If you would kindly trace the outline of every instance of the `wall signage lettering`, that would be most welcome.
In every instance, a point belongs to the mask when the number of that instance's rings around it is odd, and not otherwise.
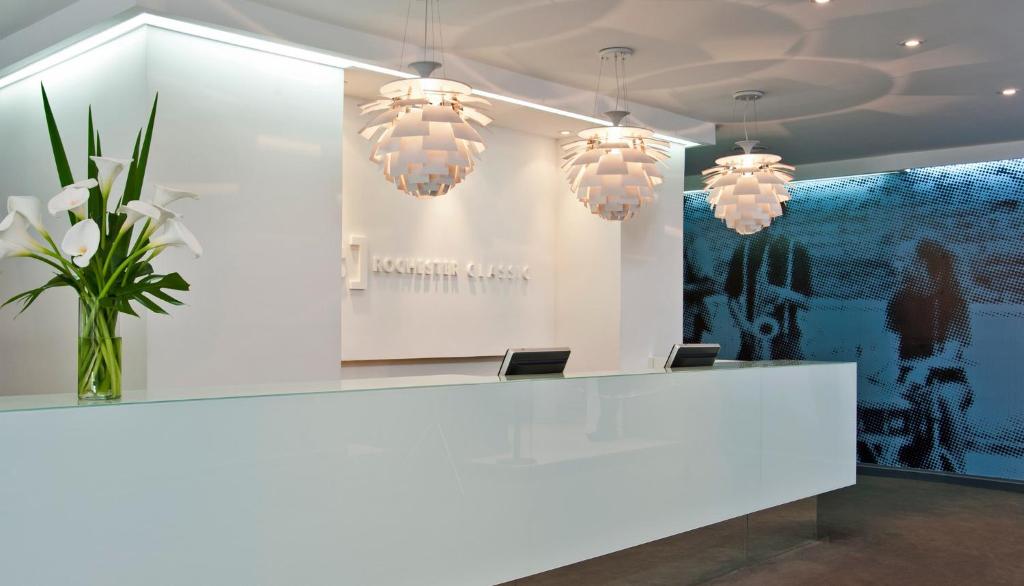
[[[528,281],[531,277],[529,265],[500,262],[481,262],[477,260],[458,260],[423,257],[395,256],[371,256],[367,253],[368,239],[364,236],[352,236],[349,244],[352,254],[351,262],[355,264],[356,274],[347,276],[348,289],[366,289],[368,271],[384,275],[415,275],[427,277],[456,278],[464,276],[470,279],[483,279]]]

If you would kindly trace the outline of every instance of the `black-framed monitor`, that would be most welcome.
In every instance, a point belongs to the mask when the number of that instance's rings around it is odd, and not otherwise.
[[[564,370],[570,354],[570,348],[511,348],[507,350],[499,371],[499,376],[539,375],[546,374],[562,374]]]
[[[674,344],[666,360],[665,365],[665,369],[671,369],[691,367],[712,366],[720,350],[720,344]]]

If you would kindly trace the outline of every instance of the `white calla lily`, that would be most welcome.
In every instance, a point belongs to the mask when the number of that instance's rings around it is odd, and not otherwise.
[[[185,246],[198,258],[201,256],[203,251],[201,245],[191,231],[177,218],[171,218],[166,221],[161,230],[150,239],[150,245],[161,249],[168,246]]]
[[[26,256],[43,250],[42,245],[29,233],[29,220],[19,213],[13,213],[3,220],[3,227],[0,231],[0,238],[6,251],[2,256]]]
[[[97,165],[98,175],[98,183],[102,194],[105,199],[108,196],[115,180],[125,168],[131,164],[132,159],[125,159],[106,157],[93,156],[89,158]]]
[[[168,187],[159,185],[156,185],[156,191],[153,198],[152,203],[158,207],[165,208],[175,201],[184,198],[197,199],[200,197],[195,193]]]
[[[22,216],[41,234],[45,235],[47,232],[42,220],[42,210],[40,201],[36,197],[22,196],[10,196],[7,201],[7,205],[8,215],[0,223],[0,231],[6,230],[13,221],[13,214],[19,214]]]
[[[21,250],[1,239],[0,240],[0,260],[1,260],[9,256],[18,256],[18,252]]]
[[[69,187],[89,189],[99,186],[96,179],[89,179],[81,180],[74,183],[68,186]]]
[[[49,200],[47,207],[49,212],[55,216],[60,213],[71,211],[78,219],[84,219],[87,215],[87,209],[90,192],[89,188],[83,187],[75,187],[79,184],[73,184],[66,187],[58,194]]]
[[[143,237],[147,237],[161,227],[166,220],[177,217],[174,213],[147,202],[135,200],[123,205],[118,209],[118,213],[126,214],[126,220],[120,229],[122,233],[131,230],[136,223],[144,219],[149,221],[149,226],[146,233]]]
[[[100,237],[100,230],[95,221],[89,219],[77,223],[70,228],[64,238],[61,247],[64,252],[72,257],[75,264],[80,267],[86,267],[99,247]]]

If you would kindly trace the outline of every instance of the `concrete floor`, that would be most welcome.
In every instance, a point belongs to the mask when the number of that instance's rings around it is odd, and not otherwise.
[[[685,534],[605,556],[515,582],[524,585],[644,586],[707,583],[715,585],[787,585],[798,584],[857,585],[900,584],[957,585],[1024,584],[1024,493],[971,487],[935,482],[861,475],[856,486],[819,497],[818,517],[823,540],[807,544],[780,555],[709,580],[687,557]],[[731,531],[726,523],[716,531]],[[722,549],[721,557],[734,554]]]

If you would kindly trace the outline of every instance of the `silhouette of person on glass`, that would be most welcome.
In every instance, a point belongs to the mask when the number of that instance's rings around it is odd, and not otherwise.
[[[910,406],[905,425],[910,438],[897,454],[898,462],[909,467],[963,473],[968,431],[966,413],[973,402],[973,393],[966,374],[964,355],[971,338],[969,309],[956,274],[954,257],[950,251],[932,240],[922,239],[914,248],[895,255],[901,279],[886,309],[886,327],[898,337],[898,369],[897,382]]]
[[[746,238],[735,250],[730,260],[725,286],[730,314],[740,331],[741,339],[738,360],[788,359],[797,360],[803,357],[801,346],[802,338],[797,312],[809,309],[809,298],[811,294],[811,259],[806,248],[783,235],[763,230],[752,237]]]
[[[719,293],[718,286],[714,279],[706,274],[706,269],[711,266],[711,255],[705,242],[696,238],[688,232],[685,237],[684,288],[684,331],[687,343],[701,343],[704,335],[712,330],[712,313],[707,301],[713,296]]]

